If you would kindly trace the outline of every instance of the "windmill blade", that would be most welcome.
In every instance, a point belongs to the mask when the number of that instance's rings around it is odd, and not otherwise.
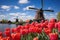
[[[29,7],[29,9],[39,10],[40,9],[36,8]]]
[[[43,0],[41,0],[41,5],[43,10]]]
[[[45,11],[54,12],[54,10],[42,10]]]

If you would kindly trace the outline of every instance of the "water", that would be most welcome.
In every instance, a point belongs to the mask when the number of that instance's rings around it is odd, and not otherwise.
[[[14,24],[0,24],[0,31],[4,32],[5,28],[11,28],[9,29],[14,28],[17,26]]]

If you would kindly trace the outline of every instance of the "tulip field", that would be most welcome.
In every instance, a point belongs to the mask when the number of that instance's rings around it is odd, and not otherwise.
[[[0,32],[0,40],[60,40],[60,21],[57,21],[55,19],[51,19],[49,21],[48,20],[45,20],[45,21],[43,20],[39,23],[38,22],[33,22],[30,24],[28,23],[25,24],[25,25],[18,25],[17,27],[14,28],[11,28],[11,29],[10,28],[6,28],[4,32]],[[4,36],[4,35],[6,35]],[[43,21],[44,21],[44,22]]]

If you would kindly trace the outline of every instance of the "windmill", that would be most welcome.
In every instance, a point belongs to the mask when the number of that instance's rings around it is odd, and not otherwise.
[[[33,9],[38,11],[37,12],[35,16],[35,20],[45,20],[43,13],[44,11],[53,12],[55,11],[53,10],[44,10],[43,7],[44,7],[43,4],[43,0],[41,0],[41,8],[40,9],[36,8],[29,7],[29,9]]]

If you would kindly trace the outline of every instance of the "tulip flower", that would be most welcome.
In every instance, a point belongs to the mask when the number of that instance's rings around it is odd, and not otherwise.
[[[44,23],[47,25],[48,25],[48,21],[47,19]]]
[[[16,33],[15,38],[16,40],[20,40],[21,38],[21,37],[20,33]]]
[[[31,25],[35,26],[35,25],[39,23],[35,22],[32,22]]]
[[[55,26],[55,24],[51,23],[50,23],[47,25],[48,27],[49,28],[52,30]]]
[[[55,28],[58,28],[58,23],[55,23]]]
[[[10,37],[10,31],[5,31],[4,34],[8,37]]]
[[[30,25],[31,24],[27,24],[23,27],[25,27],[25,29],[29,29]]]
[[[50,40],[58,40],[58,34],[56,33],[51,33],[49,34]]]
[[[13,33],[11,34],[12,40],[20,40],[20,33]]]
[[[2,39],[2,36],[0,36],[0,40]]]
[[[37,33],[38,31],[38,27],[34,27],[33,30],[34,33]]]
[[[10,31],[10,28],[6,28],[5,31]]]
[[[33,27],[30,27],[29,29],[29,33],[32,33],[33,31]]]
[[[33,40],[38,40],[38,37],[34,37],[36,38],[33,38]]]
[[[38,28],[38,32],[36,33],[40,33],[38,34],[42,33],[42,28]]]
[[[11,34],[12,40],[15,40],[15,35],[17,35],[13,33]]]
[[[60,32],[60,22],[58,22],[58,32]]]
[[[52,18],[51,20],[50,18],[50,23],[55,23],[56,19]]]
[[[0,32],[0,36],[2,36],[2,32]]]
[[[8,40],[6,38],[2,38],[1,40]]]
[[[38,27],[41,28],[41,24],[39,23],[34,25],[36,26],[34,27]]]
[[[21,35],[24,35],[29,33],[30,32],[26,29],[21,29],[20,31]]]
[[[12,33],[16,33],[17,31],[17,29],[16,28],[12,28]]]
[[[11,38],[9,37],[5,38],[8,40],[11,40]]]
[[[18,26],[16,29],[16,32],[20,32],[20,28]]]
[[[44,28],[44,32],[48,35],[50,35],[48,34],[52,32],[51,29],[48,28]]]
[[[45,39],[45,40],[48,40],[48,38],[50,38],[50,40],[58,40],[58,34],[56,33],[57,32],[57,28],[58,28],[58,33],[60,32],[60,21],[59,22],[56,22],[56,20],[55,19],[51,19],[50,21],[47,21],[47,20],[42,20],[39,24],[38,22],[32,22],[31,24],[28,23],[28,24],[25,24],[24,26],[23,25],[19,25],[16,28],[12,28],[12,30],[10,31],[10,28],[7,28],[5,29],[4,34],[7,36],[3,37],[3,33],[2,32],[0,32],[0,40],[21,40],[22,39],[22,40],[44,40]],[[52,33],[52,29],[53,29],[54,33]],[[38,34],[41,36],[38,36]],[[38,37],[36,37],[37,35]],[[46,34],[48,34],[46,35]],[[55,30],[56,29],[56,30]],[[11,31],[12,31],[12,32]],[[44,32],[43,32],[44,31]],[[56,31],[56,32],[55,31]],[[35,38],[34,37],[35,37]]]

